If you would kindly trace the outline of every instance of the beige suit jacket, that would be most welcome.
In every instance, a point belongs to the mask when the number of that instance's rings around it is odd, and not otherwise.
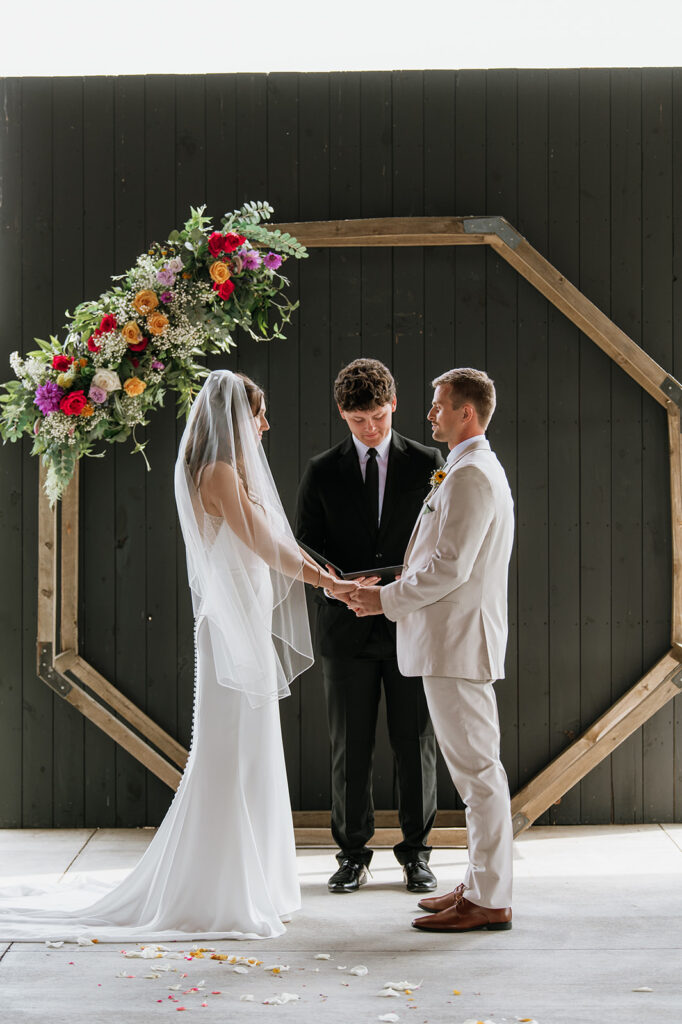
[[[503,678],[507,633],[507,580],[514,530],[513,502],[507,478],[487,439],[483,437],[466,449],[449,469],[445,480],[426,500],[413,531],[405,556],[405,567],[401,579],[380,589],[384,615],[397,623],[397,654],[402,675],[442,676],[489,680]]]

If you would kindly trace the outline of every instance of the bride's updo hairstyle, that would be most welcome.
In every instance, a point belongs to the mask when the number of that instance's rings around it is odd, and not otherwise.
[[[241,466],[242,462],[237,425],[237,410],[234,402],[228,401],[231,384],[227,375],[218,380],[212,389],[208,398],[197,411],[185,449],[185,459],[194,485],[198,486],[202,470],[208,465],[218,461],[222,461],[234,466],[242,478]],[[243,385],[250,408],[254,418],[258,416],[265,397],[262,389],[245,374],[235,372],[233,376],[239,378]],[[231,410],[232,430],[227,429],[227,425],[216,437],[211,428],[215,428],[216,423],[220,423],[228,404]],[[235,450],[233,450],[232,438],[235,438]]]

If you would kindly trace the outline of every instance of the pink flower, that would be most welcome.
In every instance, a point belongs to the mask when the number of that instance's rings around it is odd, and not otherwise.
[[[278,253],[268,252],[263,258],[264,265],[269,269],[274,270],[278,269],[282,263],[282,258]]]
[[[108,395],[105,390],[95,385],[91,385],[88,394],[89,399],[96,404],[103,404],[107,399]]]
[[[161,370],[165,369],[165,365],[162,361],[154,360],[151,365],[153,369],[157,370]]]

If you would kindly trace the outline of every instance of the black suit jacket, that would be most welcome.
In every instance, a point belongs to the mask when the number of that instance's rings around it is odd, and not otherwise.
[[[440,451],[403,437],[392,430],[381,519],[378,532],[371,522],[364,494],[364,484],[355,445],[350,433],[344,441],[310,460],[299,487],[295,531],[297,537],[346,572],[401,564],[418,514],[430,487],[430,475],[444,462]],[[329,657],[361,657],[373,627],[373,617],[356,617],[343,603],[328,599],[320,589],[315,595],[318,608],[316,636],[316,645],[319,655]],[[395,625],[384,619],[390,631],[395,635]]]

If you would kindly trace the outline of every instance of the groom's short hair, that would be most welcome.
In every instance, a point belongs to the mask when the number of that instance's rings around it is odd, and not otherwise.
[[[450,395],[453,407],[456,409],[466,402],[470,403],[476,411],[479,422],[484,429],[488,426],[496,405],[496,393],[493,380],[483,371],[471,368],[454,368],[431,381],[434,388],[440,385],[450,385]]]
[[[389,369],[377,359],[361,358],[351,362],[340,371],[334,383],[334,398],[338,406],[345,412],[353,410],[366,410],[391,403],[396,394],[395,381]]]

